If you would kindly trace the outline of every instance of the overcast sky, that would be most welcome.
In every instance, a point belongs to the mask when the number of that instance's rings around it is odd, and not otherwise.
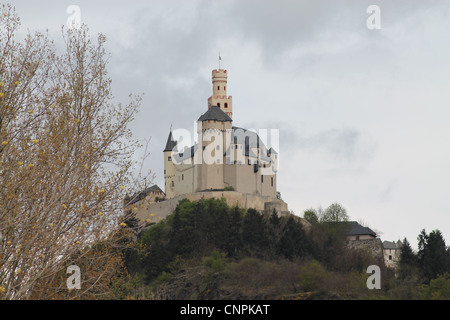
[[[228,94],[233,97],[233,124],[244,128],[280,130],[278,189],[291,210],[302,217],[304,209],[324,207],[336,201],[346,208],[351,219],[361,221],[381,234],[381,240],[395,241],[406,237],[415,248],[418,234],[424,228],[428,232],[439,228],[450,245],[450,37],[450,5],[449,1],[374,1],[299,0],[269,1],[254,0],[104,1],[21,1],[11,1],[22,20],[22,32],[47,29],[57,43],[61,40],[60,29],[70,16],[66,9],[73,4],[80,8],[81,22],[88,25],[93,36],[100,32],[107,36],[107,48],[111,55],[109,70],[116,100],[126,103],[129,93],[145,94],[141,109],[133,124],[133,132],[138,139],[150,139],[150,156],[144,165],[156,175],[154,182],[163,187],[163,149],[171,126],[193,130],[194,121],[207,109],[207,99],[212,93],[211,70],[217,68],[219,51],[222,58],[221,67],[228,70]],[[380,7],[380,29],[369,29],[366,22],[374,13],[366,13],[370,4]]]

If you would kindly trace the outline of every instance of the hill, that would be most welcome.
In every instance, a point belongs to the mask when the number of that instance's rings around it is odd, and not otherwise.
[[[222,199],[210,199],[195,201],[184,200],[180,201],[174,213],[159,223],[149,225],[138,233],[135,248],[127,251],[125,257],[125,265],[132,276],[139,284],[135,298],[177,299],[353,299],[384,296],[385,290],[369,290],[365,284],[369,275],[365,272],[368,265],[381,263],[367,251],[352,249],[345,246],[345,231],[334,228],[328,224],[316,224],[307,229],[299,217],[292,215],[279,217],[275,210],[269,216],[252,209],[245,210],[237,207],[229,207]],[[385,282],[393,276],[381,266]],[[128,222],[130,227],[135,227],[135,221],[131,218]]]

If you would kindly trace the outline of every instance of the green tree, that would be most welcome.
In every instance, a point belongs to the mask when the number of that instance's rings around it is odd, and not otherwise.
[[[292,259],[296,257],[304,257],[310,253],[310,242],[306,234],[300,221],[293,218],[293,216],[290,216],[285,223],[279,243],[277,247],[277,253],[288,259]]]
[[[345,222],[349,221],[349,217],[345,208],[338,203],[333,203],[327,208],[325,210],[320,218],[320,222]]]
[[[313,224],[315,224],[319,222],[319,219],[316,210],[312,209],[309,209],[304,211],[304,219],[310,223]]]
[[[422,278],[425,283],[427,283],[438,276],[450,271],[449,268],[449,253],[446,247],[445,241],[440,231],[438,230],[434,230],[427,235],[424,228],[418,236],[418,262]]]
[[[245,215],[243,219],[242,234],[244,246],[249,254],[254,256],[261,257],[266,255],[266,250],[269,244],[269,235],[265,221],[263,215],[258,212],[257,210],[250,208]]]
[[[400,253],[397,270],[398,278],[403,280],[407,278],[413,278],[417,276],[418,272],[418,261],[417,256],[414,252],[410,244],[406,238],[404,238],[401,245],[400,249]]]

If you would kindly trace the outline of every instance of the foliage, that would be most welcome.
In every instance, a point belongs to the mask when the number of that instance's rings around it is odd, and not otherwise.
[[[450,274],[446,273],[436,278],[431,280],[428,286],[425,286],[423,289],[422,298],[429,300],[450,300]]]
[[[307,292],[310,291],[314,291],[324,287],[327,281],[329,275],[327,272],[320,264],[317,260],[313,260],[307,264],[300,267],[299,274],[299,280],[298,284],[300,289]]]
[[[71,30],[62,30],[64,45],[60,55],[48,36],[40,33],[28,34],[24,40],[17,38],[20,20],[12,6],[2,5],[0,11],[0,112],[0,280],[1,299],[25,299],[33,296],[36,284],[45,285],[42,279],[51,279],[65,271],[66,263],[79,252],[85,252],[84,259],[97,259],[93,244],[111,240],[120,227],[122,215],[123,187],[131,183],[132,155],[138,144],[131,139],[131,132],[127,127],[138,109],[140,98],[135,98],[127,105],[116,105],[112,102],[111,83],[107,73],[107,57],[104,47],[106,39],[101,33],[94,41],[90,39],[87,26]],[[100,252],[105,259],[109,259],[104,252]]]
[[[243,210],[236,207],[230,208],[223,199],[208,199],[197,201],[191,201],[184,199],[179,202],[173,215],[142,233],[139,238],[139,247],[143,248],[139,254],[134,253],[135,257],[140,256],[130,263],[130,269],[144,272],[148,283],[163,271],[168,272],[168,266],[177,256],[184,259],[201,258],[210,255],[214,252],[221,252],[229,258],[238,259],[244,257],[255,257],[264,259],[281,258],[291,259],[311,255],[311,248],[307,237],[300,222],[292,217],[278,217],[276,211],[269,217],[253,209]],[[212,263],[211,258],[207,258],[204,262]]]
[[[425,283],[429,283],[429,281],[447,272],[450,272],[450,252],[446,246],[444,238],[439,230],[434,230],[427,235],[423,228],[418,237],[418,250],[417,259],[421,277]]]

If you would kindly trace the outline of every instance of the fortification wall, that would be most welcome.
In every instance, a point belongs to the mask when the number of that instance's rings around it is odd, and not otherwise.
[[[373,239],[352,240],[347,240],[346,243],[349,248],[354,249],[363,249],[367,250],[372,253],[374,257],[383,259],[383,250],[382,243],[380,238],[371,238]]]
[[[197,201],[201,199],[218,198],[216,199],[224,198],[227,203],[230,207],[237,205],[240,207],[247,209],[252,208],[262,212],[266,211],[270,213],[275,208],[279,215],[285,215],[289,213],[287,204],[284,201],[267,196],[263,196],[256,194],[246,194],[234,191],[206,191],[204,192],[199,192],[182,195],[160,202],[146,202],[145,199],[140,203],[136,204],[135,209],[136,217],[141,221],[150,221],[157,222],[162,219],[173,213],[179,201],[185,198],[191,201]]]

